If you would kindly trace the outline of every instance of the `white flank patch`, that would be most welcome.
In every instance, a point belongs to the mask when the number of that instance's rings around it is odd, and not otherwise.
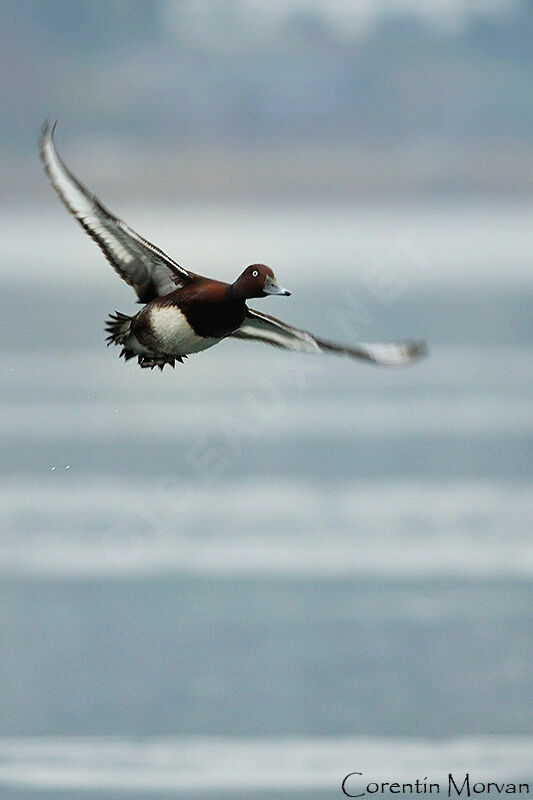
[[[150,322],[156,332],[162,352],[178,355],[185,355],[205,350],[222,340],[214,337],[206,338],[198,336],[193,330],[180,310],[173,306],[159,307],[155,306],[150,309]]]

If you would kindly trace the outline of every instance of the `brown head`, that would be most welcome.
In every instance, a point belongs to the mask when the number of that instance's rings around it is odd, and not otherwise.
[[[236,294],[244,298],[250,298],[263,297],[269,295],[278,295],[289,296],[290,292],[279,286],[276,278],[271,268],[263,264],[254,264],[247,267],[233,284],[232,287]]]

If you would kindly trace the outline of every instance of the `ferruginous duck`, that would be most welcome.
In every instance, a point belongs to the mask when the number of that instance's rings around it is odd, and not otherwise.
[[[207,349],[228,338],[259,341],[290,350],[308,353],[333,353],[342,354],[386,366],[402,365],[419,358],[426,351],[422,342],[336,344],[322,339],[247,306],[248,299],[277,295],[289,296],[290,292],[280,286],[272,269],[264,264],[253,264],[247,267],[233,283],[226,283],[201,276],[181,266],[157,247],[136,233],[124,222],[108,211],[77,179],[67,168],[58,155],[53,139],[54,129],[44,124],[40,147],[41,157],[46,171],[61,200],[99,247],[115,271],[134,289],[143,308],[131,317],[116,311],[107,320],[107,342],[121,347],[120,355],[127,360],[136,356],[140,367],[147,368],[173,366],[191,354]]]

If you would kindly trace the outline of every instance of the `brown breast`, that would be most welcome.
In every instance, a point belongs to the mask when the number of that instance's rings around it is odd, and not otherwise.
[[[229,284],[213,280],[199,278],[168,296],[168,302],[178,306],[197,335],[204,337],[224,337],[238,329],[244,320],[246,311],[245,300],[231,296]]]

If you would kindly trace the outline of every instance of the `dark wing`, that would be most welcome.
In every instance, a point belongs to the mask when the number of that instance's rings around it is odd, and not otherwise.
[[[100,248],[113,268],[136,292],[141,302],[148,302],[156,297],[165,295],[189,283],[196,275],[183,268],[158,248],[133,231],[127,224],[108,211],[75,177],[66,167],[57,153],[53,139],[54,128],[44,124],[40,146],[41,157],[46,171],[61,200]]]
[[[414,342],[392,343],[357,343],[351,346],[346,346],[322,340],[305,331],[293,327],[275,318],[252,309],[247,309],[247,316],[239,329],[231,335],[236,338],[261,341],[285,349],[307,353],[333,353],[342,354],[361,359],[385,366],[397,366],[405,364],[418,358],[426,353],[425,344]]]

